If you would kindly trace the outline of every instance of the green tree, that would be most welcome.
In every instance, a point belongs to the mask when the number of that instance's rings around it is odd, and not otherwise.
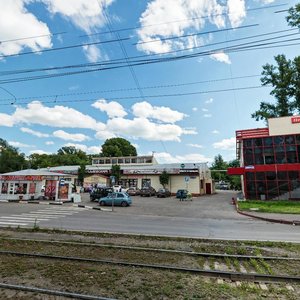
[[[86,165],[82,164],[78,169],[78,179],[81,186],[83,185],[84,179],[86,175]]]
[[[169,177],[170,177],[168,173],[165,170],[160,174],[159,179],[160,183],[163,187],[164,189],[165,187],[169,182]]]
[[[110,138],[112,139],[107,139],[103,145],[102,144],[102,149],[101,156],[104,157],[111,157],[130,156],[136,156],[137,154],[136,148],[128,141],[126,139],[120,138]]]
[[[115,182],[117,183],[121,177],[121,172],[120,165],[112,165],[111,172],[111,176],[114,176],[115,178]]]
[[[259,110],[255,111],[251,116],[257,120],[264,120],[266,123],[268,118],[288,116],[292,115],[295,113],[300,113],[300,59],[299,55],[292,60],[286,58],[285,55],[277,55],[275,58],[276,65],[266,64],[263,68],[261,81],[263,86],[271,85],[273,88],[270,94],[275,97],[275,103],[272,103],[261,101]],[[288,11],[289,13],[286,19],[288,23],[291,27],[296,27],[300,28],[300,4],[296,4],[295,7],[291,7]]]
[[[231,175],[233,176],[228,176],[228,177],[230,184],[231,188],[235,190],[241,190],[241,176],[237,175]],[[233,160],[228,163],[228,167],[239,167],[240,165],[240,164],[239,160],[235,159],[236,160]]]
[[[3,139],[0,138],[0,173],[5,173],[19,170],[28,168],[28,163],[25,158],[25,154],[21,153],[19,153],[18,149],[8,144],[8,142]]]
[[[222,156],[223,155],[218,154],[218,155],[214,157],[214,161],[210,169],[211,170],[212,178],[217,181],[228,181],[228,176],[226,173],[226,171],[228,167],[228,165],[224,160]]]

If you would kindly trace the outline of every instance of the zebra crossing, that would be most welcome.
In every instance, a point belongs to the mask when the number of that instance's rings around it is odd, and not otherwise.
[[[67,207],[50,207],[24,213],[18,214],[12,214],[8,216],[0,216],[0,227],[5,227],[9,226],[13,227],[26,226],[35,224],[35,225],[42,221],[48,221],[74,215],[88,208],[82,208],[69,206]]]

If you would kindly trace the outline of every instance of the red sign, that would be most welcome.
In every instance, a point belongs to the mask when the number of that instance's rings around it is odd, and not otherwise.
[[[296,117],[292,117],[291,120],[292,124],[299,123],[300,123],[300,116],[294,116]]]
[[[43,176],[36,175],[30,176],[32,175],[1,175],[0,178],[0,180],[13,181],[39,181],[43,180]]]

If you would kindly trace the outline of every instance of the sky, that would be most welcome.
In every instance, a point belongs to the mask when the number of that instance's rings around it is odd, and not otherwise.
[[[141,0],[137,1],[115,0],[1,0],[0,24],[0,136],[27,156],[36,153],[55,153],[63,146],[73,146],[90,154],[99,154],[106,139],[114,137],[123,137],[135,146],[139,155],[154,155],[159,163],[212,162],[218,153],[227,161],[235,159],[235,130],[266,127],[263,121],[256,122],[250,115],[259,109],[260,101],[274,102],[270,87],[262,87],[260,81],[263,64],[274,64],[274,55],[283,54],[292,59],[299,54],[299,30],[291,30],[286,21],[287,9],[295,5],[298,1],[256,0]]]

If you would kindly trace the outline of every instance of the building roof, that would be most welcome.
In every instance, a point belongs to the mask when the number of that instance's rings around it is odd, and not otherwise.
[[[63,175],[71,176],[68,174],[51,172],[47,170],[43,169],[36,170],[34,169],[27,169],[23,170],[11,172],[1,174],[1,175],[8,176],[65,176]]]

